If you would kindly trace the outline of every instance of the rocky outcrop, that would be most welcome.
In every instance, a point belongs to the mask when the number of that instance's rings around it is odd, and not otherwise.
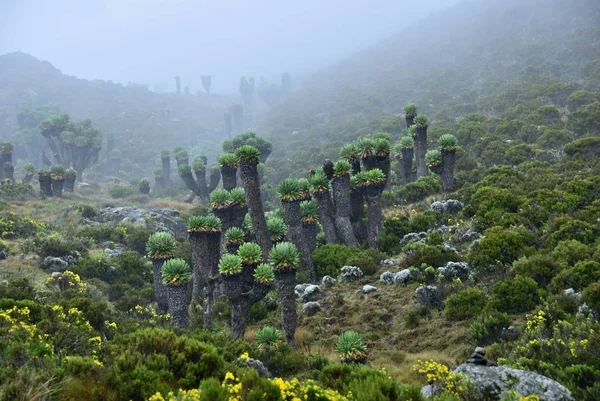
[[[120,223],[130,223],[147,227],[155,231],[167,231],[176,236],[186,235],[187,231],[186,222],[180,216],[179,211],[171,209],[151,208],[146,209],[142,208],[126,207],[107,207],[97,212],[96,216],[91,219],[82,219],[81,223],[87,225],[95,225],[99,224],[110,225],[116,225]]]
[[[310,284],[300,284],[295,286],[295,291],[296,295],[300,298],[303,303],[319,300],[322,296],[322,292],[321,289],[318,285]]]
[[[450,281],[454,279],[458,278],[463,281],[467,280],[471,272],[470,268],[468,264],[464,262],[453,262],[451,261],[446,263],[446,265],[437,269],[437,274],[443,276],[444,280]]]
[[[322,309],[320,303],[318,302],[308,302],[302,305],[302,313],[308,316],[309,316],[313,315]]]
[[[439,201],[433,202],[430,206],[431,210],[442,213],[447,214],[453,214],[457,213],[463,209],[464,207],[463,203],[457,200],[450,199],[445,201]]]
[[[259,360],[254,359],[250,358],[245,360],[240,358],[237,360],[245,364],[247,368],[255,369],[261,377],[266,378],[273,378],[272,374],[269,371],[265,365]]]
[[[81,260],[81,256],[79,252],[75,252],[73,255],[69,255],[58,257],[47,256],[42,262],[42,268],[50,272],[63,272],[68,269],[68,267],[75,264],[80,260]]]
[[[427,236],[427,232],[421,232],[417,233],[409,233],[405,235],[404,235],[399,244],[400,248],[405,246],[410,242],[424,242]]]
[[[343,266],[338,277],[339,280],[345,282],[355,281],[358,280],[363,277],[364,274],[360,268],[356,266]]]
[[[327,275],[322,278],[321,282],[324,287],[327,287],[335,285],[336,281],[337,280],[328,275]]]
[[[440,292],[436,286],[420,286],[415,291],[415,296],[416,302],[428,308],[441,308],[443,305],[443,303]]]
[[[364,285],[362,289],[363,294],[368,294],[377,291],[377,287],[370,285]]]
[[[547,377],[537,374],[533,372],[497,366],[478,365],[473,363],[466,363],[457,367],[455,372],[464,374],[472,381],[479,396],[488,400],[494,401],[502,399],[510,390],[514,389],[519,395],[524,397],[530,395],[535,394],[539,396],[540,401],[574,401],[570,391],[559,383]]]

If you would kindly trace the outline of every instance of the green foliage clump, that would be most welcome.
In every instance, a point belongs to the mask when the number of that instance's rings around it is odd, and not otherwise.
[[[413,117],[417,116],[418,112],[417,106],[413,103],[407,103],[403,108],[403,110],[406,116],[413,116]]]
[[[245,235],[244,230],[238,227],[230,227],[225,233],[225,238],[227,243],[234,244],[242,244],[245,239]]]
[[[63,180],[65,176],[66,172],[66,168],[60,165],[55,165],[50,168],[51,177],[56,180]]]
[[[342,267],[348,264],[348,259],[361,253],[360,249],[353,248],[338,244],[327,244],[315,249],[312,254],[313,261],[318,276],[321,277],[327,275],[336,277],[339,273]]]
[[[469,263],[477,270],[481,272],[491,272],[498,266],[509,266],[516,260],[530,253],[530,247],[532,243],[531,233],[520,230],[510,230],[499,227],[493,227],[485,231],[484,237],[474,244],[468,256]]]
[[[296,247],[293,243],[289,242],[281,242],[272,247],[269,253],[269,262],[273,265],[274,271],[291,270],[295,270],[299,264],[299,256],[298,251]]]
[[[231,189],[230,193],[229,191],[231,204],[235,206],[245,207],[246,205],[246,197],[245,192],[243,188],[236,187],[236,188]]]
[[[258,264],[262,259],[261,247],[257,244],[252,242],[248,242],[241,245],[238,250],[238,254],[243,264]]]
[[[445,303],[445,317],[449,320],[465,320],[477,317],[485,307],[488,300],[486,294],[483,292],[474,288],[468,288],[448,297]]]
[[[228,208],[231,203],[231,197],[230,192],[222,188],[218,188],[213,191],[210,195],[211,204],[214,209],[223,208]]]
[[[154,232],[148,239],[146,245],[146,249],[150,258],[155,259],[167,259],[173,257],[177,246],[176,242],[173,236],[166,232]]]
[[[316,193],[326,191],[329,189],[329,181],[325,175],[322,170],[318,170],[316,173],[309,178],[309,182],[311,186],[312,191]]]
[[[265,326],[257,331],[257,341],[260,347],[270,348],[276,346],[281,342],[282,336],[281,331],[273,327],[269,326]]]
[[[348,161],[341,159],[343,160],[339,160],[335,163],[334,164],[333,168],[334,172],[334,178],[336,177],[340,177],[349,176],[352,171],[352,166]]]
[[[300,200],[303,196],[299,182],[296,179],[288,178],[279,183],[277,189],[278,198],[282,201],[288,202]]]
[[[239,256],[235,255],[226,254],[221,257],[218,265],[219,267],[219,272],[223,275],[233,275],[238,274],[242,272],[242,260]]]
[[[265,263],[260,263],[255,269],[253,277],[257,281],[264,284],[271,284],[274,279],[274,273],[273,266]]]
[[[425,156],[425,163],[431,168],[433,168],[441,165],[442,163],[442,155],[440,151],[438,150],[428,150]]]
[[[192,275],[192,271],[189,265],[183,259],[177,258],[166,260],[162,266],[161,270],[163,278],[163,284],[173,286],[179,286],[186,285],[189,281]]]
[[[442,191],[441,182],[439,176],[431,175],[422,177],[415,181],[405,185],[400,189],[391,193],[388,195],[391,199],[386,201],[385,196],[383,201],[389,204],[394,204],[399,201],[406,203],[412,203],[422,201],[427,197]]]
[[[300,203],[301,221],[306,224],[311,223],[316,223],[318,219],[318,209],[317,205],[314,201],[310,200],[305,200]]]
[[[366,188],[376,186],[380,186],[386,182],[386,177],[382,170],[376,168],[371,170],[357,173],[356,175],[352,176],[351,181],[352,186],[356,188]]]
[[[527,312],[533,309],[539,301],[538,287],[536,281],[528,277],[517,275],[515,278],[508,280],[498,282],[494,284],[492,292],[492,297],[489,302],[491,306],[501,312],[512,313],[520,313]]]
[[[507,313],[495,311],[492,310],[483,314],[484,315],[471,324],[468,332],[470,340],[478,345],[482,346],[490,344],[498,340],[502,334],[502,330],[510,325],[510,321]]]
[[[451,134],[443,134],[438,140],[438,145],[441,150],[446,152],[451,151],[456,151],[457,147],[457,141],[455,136]]]
[[[188,164],[183,164],[178,167],[178,172],[181,177],[188,176],[192,174],[192,169],[190,165]]]
[[[266,221],[269,234],[271,241],[276,242],[282,241],[287,233],[287,227],[283,219],[275,215],[270,215]]]
[[[240,164],[258,164],[260,160],[260,151],[256,147],[248,145],[244,145],[239,148],[235,151],[235,155],[236,155]]]
[[[396,146],[396,151],[401,154],[401,150],[404,149],[413,149],[414,147],[414,139],[410,136],[404,136],[399,139],[399,140]]]
[[[192,216],[188,219],[187,226],[187,231],[196,233],[199,232],[221,232],[221,221],[216,216],[212,215],[208,215],[206,216]]]
[[[428,120],[426,116],[424,115],[416,115],[413,121],[414,125],[418,128],[426,128],[428,125]]]
[[[541,287],[549,284],[553,277],[562,270],[562,266],[552,256],[545,254],[536,254],[529,257],[523,257],[515,261],[512,266],[512,269],[516,274],[533,278]]]
[[[352,330],[348,330],[341,334],[336,345],[336,350],[340,355],[342,362],[347,362],[365,363],[367,348],[362,342],[360,335]]]
[[[358,400],[371,400],[422,401],[419,390],[413,389],[410,394],[400,386],[399,382],[391,377],[384,370],[375,370],[359,364],[331,364],[324,366],[318,377],[319,382],[325,386],[344,394],[351,392],[353,396]]]
[[[193,162],[192,164],[192,168],[196,175],[200,175],[205,173],[206,169],[205,159],[201,156],[196,156],[198,157],[195,157]]]
[[[238,157],[233,153],[222,153],[218,158],[218,163],[223,166],[227,166],[233,168],[237,168],[238,164]]]
[[[356,143],[349,143],[342,146],[340,150],[340,157],[350,163],[360,161],[361,149]]]

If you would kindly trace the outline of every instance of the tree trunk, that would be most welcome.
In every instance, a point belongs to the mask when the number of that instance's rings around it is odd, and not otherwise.
[[[244,206],[235,205],[230,208],[231,216],[231,226],[234,227],[242,227],[243,225],[244,219],[248,211],[248,207],[244,205]]]
[[[409,149],[402,149],[402,169],[404,177],[403,176],[405,184],[409,183],[414,181],[413,170],[414,147]]]
[[[22,183],[30,183],[32,181],[33,175],[34,174],[28,174],[24,176],[22,180]]]
[[[206,181],[206,173],[207,172],[204,171],[200,172],[196,172],[196,181],[197,193],[202,203],[208,203],[209,201],[209,192],[208,187]]]
[[[232,334],[234,340],[243,338],[245,333],[251,302],[250,298],[254,281],[253,280],[253,275],[256,264],[244,264],[243,267],[242,273],[237,275],[238,277],[238,296],[236,296],[231,299],[232,305],[232,318],[231,322]]]
[[[258,171],[256,164],[248,164],[242,163],[240,166],[241,176],[244,183],[244,187],[248,209],[251,217],[253,229],[256,237],[257,242],[261,247],[264,261],[268,260],[268,254],[271,247],[271,242],[268,229],[266,223],[261,196]]]
[[[406,115],[405,118],[406,123],[407,127],[407,129],[411,127],[413,125],[414,121],[415,115]]]
[[[163,193],[164,191],[164,182],[163,177],[154,177],[155,179],[155,192],[158,193]]]
[[[337,244],[340,242],[337,233],[335,222],[335,213],[328,190],[319,192],[314,192],[313,196],[319,208],[319,215],[327,243]]]
[[[51,177],[39,177],[39,180],[40,190],[44,195],[48,197],[52,197],[53,195],[52,186],[52,182]]]
[[[172,317],[173,324],[176,327],[187,329],[189,326],[189,320],[187,296],[188,285],[176,286],[170,285],[166,286],[168,303],[168,309],[169,313]]]
[[[415,155],[417,168],[417,179],[427,175],[428,170],[425,161],[425,155],[427,151],[427,127],[421,127],[416,129],[415,151]]]
[[[192,191],[193,191],[195,195],[200,195],[198,187],[191,172],[183,174],[180,175],[180,176],[185,185]]]
[[[218,297],[221,278],[218,269],[218,264],[220,256],[220,250],[221,232],[189,232],[189,238],[192,254],[193,276],[192,301],[197,304],[201,304],[200,289],[204,290],[204,327],[210,329],[213,321],[212,308]]]
[[[51,179],[51,183],[53,195],[55,197],[61,198],[62,196],[64,184],[64,179]]]
[[[154,288],[158,306],[158,313],[163,314],[167,313],[169,307],[168,300],[167,290],[163,283],[162,276],[162,266],[167,259],[152,259],[153,266],[154,280]]]
[[[456,151],[442,151],[442,162],[443,167],[441,175],[441,179],[444,192],[452,192],[454,188],[454,173],[456,158]]]
[[[75,182],[76,180],[76,176],[66,176],[64,182],[64,191],[67,192],[74,193]]]
[[[219,182],[221,178],[220,170],[215,170],[210,173],[210,184],[207,192],[210,193],[217,187]]]
[[[15,182],[14,177],[14,167],[12,163],[10,162],[6,162],[3,166],[4,175],[4,179],[7,179],[14,183]]]
[[[367,229],[363,219],[364,219],[364,196],[361,190],[357,189],[351,189],[350,200],[351,207],[350,218],[351,223],[354,235],[359,243],[362,243],[367,240]]]
[[[368,207],[367,211],[368,221],[368,244],[369,248],[375,248],[377,247],[382,225],[382,208],[381,193],[383,188],[380,190],[369,191],[366,196],[367,203]]]
[[[296,283],[296,270],[289,270],[285,271],[275,271],[275,281],[278,289],[281,304],[282,320],[282,324],[286,339],[289,344],[295,346],[295,332],[297,325],[296,296],[294,291]]]
[[[221,176],[224,189],[228,191],[236,187],[237,183],[237,169],[226,165],[222,165],[221,168]]]
[[[350,220],[350,178],[348,176],[334,178],[332,182],[335,207],[335,221],[338,234],[345,246],[358,247],[358,242],[353,232]]]
[[[187,158],[178,158],[176,157],[177,168],[180,169],[178,168],[182,165],[188,165],[189,163],[189,157]]]
[[[314,283],[316,280],[316,276],[313,263],[312,262],[312,251],[308,240],[304,238],[300,215],[300,200],[294,201],[281,201],[286,222],[288,226],[288,236],[298,249],[300,258],[300,265],[306,276],[308,281]]]
[[[317,277],[312,258],[312,252],[316,247],[316,239],[317,229],[316,222],[311,223],[302,223],[300,227],[300,236],[301,246],[299,246],[300,260],[308,281],[311,283],[317,283]]]
[[[170,187],[172,185],[171,178],[171,168],[170,157],[163,157],[165,158],[161,158],[163,174],[163,177],[165,184],[166,187]]]

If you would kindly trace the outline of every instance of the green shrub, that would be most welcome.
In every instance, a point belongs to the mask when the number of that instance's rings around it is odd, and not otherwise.
[[[34,300],[36,295],[34,287],[30,284],[28,279],[24,278],[16,278],[8,281],[0,282],[0,299],[9,298],[15,300]]]
[[[357,400],[398,401],[410,400],[401,397],[402,390],[398,382],[382,371],[370,368],[363,365],[351,364],[331,364],[324,367],[318,376],[318,381],[327,387],[337,391],[343,394],[347,394],[350,390],[355,397],[358,394]],[[421,401],[418,397],[416,400]]]
[[[351,330],[348,330],[341,334],[336,345],[336,350],[340,355],[342,362],[353,362],[364,363],[366,357],[367,347],[363,344],[359,334]]]
[[[259,347],[263,347],[268,348],[278,345],[281,341],[282,336],[280,330],[270,326],[266,326],[258,330],[257,335],[257,340]]]
[[[178,335],[169,330],[157,329],[142,329],[125,335],[119,336],[107,344],[105,352],[105,360],[106,374],[105,384],[117,394],[119,400],[127,400],[142,401],[159,391],[165,394],[173,388],[195,388],[201,380],[213,377],[219,377],[224,374],[224,361],[215,347],[198,340],[188,334]]]
[[[364,274],[368,276],[372,275],[376,273],[380,266],[380,262],[386,258],[386,254],[376,249],[368,249],[363,251],[358,254],[352,256],[347,260],[347,264],[353,266],[358,266],[362,270]]]
[[[420,178],[413,182],[407,184],[399,190],[394,192],[393,197],[397,202],[412,203],[422,201],[428,196],[441,192],[442,188],[439,176],[435,175],[429,175]]]
[[[84,279],[97,278],[109,283],[113,283],[117,277],[117,273],[111,264],[108,255],[103,254],[85,257],[74,265],[70,267],[70,270],[79,275]]]
[[[503,329],[508,327],[511,324],[507,313],[492,311],[486,313],[471,325],[468,332],[470,340],[481,347],[492,343],[499,339]]]
[[[328,275],[335,277],[338,275],[340,270],[343,266],[348,265],[348,260],[352,257],[362,253],[358,248],[353,248],[337,244],[327,244],[314,249],[312,256],[316,271],[318,276],[321,277]]]
[[[551,256],[544,254],[537,254],[530,257],[523,257],[514,262],[511,269],[517,274],[524,276],[530,277],[536,281],[541,286],[547,285],[552,279],[563,267]]]
[[[600,280],[600,263],[593,261],[582,261],[577,263],[572,267],[561,271],[552,281],[550,286],[553,291],[558,292],[568,288],[572,288],[579,292],[592,283]]]
[[[450,296],[446,301],[445,312],[446,319],[451,320],[465,320],[477,317],[487,304],[487,297],[485,293],[474,288],[469,288]]]
[[[122,231],[117,230],[113,227],[100,225],[102,226],[87,226],[83,227],[77,232],[77,236],[84,238],[92,238],[98,243],[107,241],[120,242],[124,240],[124,235]]]
[[[137,188],[131,186],[126,184],[116,184],[111,186],[108,191],[110,196],[117,199],[126,198],[135,195],[137,191]]]
[[[490,305],[501,312],[514,313],[521,313],[530,311],[535,307],[539,300],[537,283],[532,279],[528,277],[517,275],[515,278],[508,280],[495,283],[492,291],[493,295],[490,301]]]
[[[530,247],[532,244],[531,233],[522,231],[510,230],[497,226],[486,230],[485,235],[482,239],[475,243],[468,256],[468,261],[478,272],[490,272],[497,266],[509,266],[517,259],[530,253]]]
[[[80,205],[76,207],[76,210],[82,217],[87,218],[92,218],[96,216],[96,212],[95,208],[89,205]]]
[[[560,241],[552,251],[550,256],[555,260],[565,266],[572,266],[581,261],[591,258],[593,252],[592,248],[576,240],[568,240],[564,241]]]
[[[582,301],[584,302],[591,308],[597,312],[600,312],[600,282],[595,282],[586,287],[582,295]]]
[[[265,365],[274,376],[284,377],[297,374],[306,368],[307,361],[303,352],[295,349],[286,343],[284,342],[273,348],[267,353],[263,353],[261,356]]]
[[[418,243],[414,244],[410,244],[406,248],[415,245],[406,256],[402,263],[404,267],[419,266],[423,265],[432,266],[443,266],[450,261],[462,261],[461,257],[454,252],[444,250],[439,246],[435,246]]]

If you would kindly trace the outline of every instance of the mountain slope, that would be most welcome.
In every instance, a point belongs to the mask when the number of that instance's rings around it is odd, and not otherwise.
[[[406,103],[413,102],[433,120],[432,133],[435,138],[440,120],[445,120],[444,130],[453,130],[452,122],[471,112],[482,112],[490,116],[501,115],[517,98],[537,101],[540,105],[555,104],[553,100],[525,92],[557,84],[568,85],[571,91],[582,89],[597,91],[600,87],[587,63],[600,57],[600,3],[590,0],[512,1],[466,2],[417,22],[405,31],[318,74],[302,89],[293,94],[265,123],[265,135],[270,135],[275,144],[272,162],[281,178],[321,163],[324,158],[335,158],[340,145],[368,132],[381,129],[381,119],[398,115]]]

